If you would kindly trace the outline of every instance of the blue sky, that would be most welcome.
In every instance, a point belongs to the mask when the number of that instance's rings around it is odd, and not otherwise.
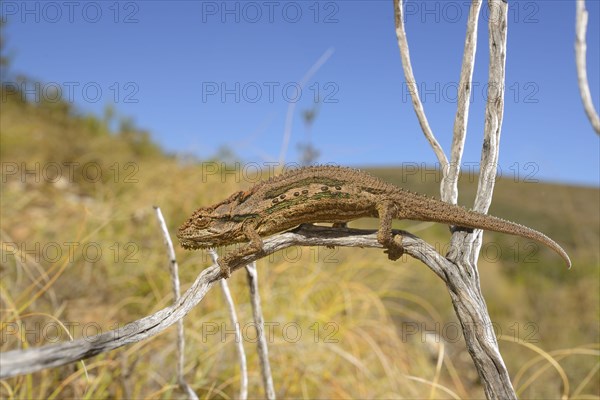
[[[211,157],[224,144],[246,161],[274,161],[279,158],[288,107],[295,102],[291,140],[284,160],[291,162],[299,160],[298,144],[309,138],[300,113],[313,106],[315,95],[322,101],[310,134],[311,143],[322,153],[319,161],[358,166],[412,163],[432,165],[436,160],[419,127],[406,89],[395,35],[391,1],[293,1],[240,2],[232,1],[46,2],[3,1],[1,6],[13,71],[21,71],[52,86],[58,85],[80,109],[101,114],[107,104],[114,104],[120,114],[131,116],[139,127],[149,130],[156,141],[172,152]],[[500,165],[505,176],[518,171],[521,179],[532,172],[537,179],[598,186],[600,177],[600,143],[584,113],[578,91],[574,60],[574,1],[510,1],[505,115],[501,142]],[[407,3],[406,26],[414,69],[430,124],[445,150],[449,150],[468,9],[468,1],[412,1]],[[485,3],[480,25],[472,101],[464,163],[474,164],[479,161],[487,83],[487,11]],[[600,1],[588,0],[588,71],[595,108],[600,104]],[[324,55],[330,55],[300,91],[298,87],[307,72]]]

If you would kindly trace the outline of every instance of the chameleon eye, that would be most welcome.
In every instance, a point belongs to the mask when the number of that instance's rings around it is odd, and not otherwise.
[[[202,228],[208,226],[210,223],[210,219],[208,218],[202,217],[204,218],[197,219],[194,221],[194,225],[199,228]]]

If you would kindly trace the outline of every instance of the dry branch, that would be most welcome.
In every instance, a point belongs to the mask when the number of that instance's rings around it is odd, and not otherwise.
[[[180,283],[178,273],[178,265],[173,245],[165,220],[159,207],[154,207],[163,236],[167,251],[171,279],[174,298],[174,302],[177,302],[181,296],[180,289]],[[191,399],[197,400],[198,398],[193,390],[185,380],[184,373],[185,347],[184,327],[182,318],[177,323],[177,380],[180,387],[188,396]]]
[[[482,231],[476,230],[472,232],[457,232],[453,235],[451,249],[463,250],[448,257],[461,267],[456,270],[456,276],[449,277],[449,289],[455,310],[462,326],[468,349],[474,361],[483,383],[487,399],[517,399],[507,370],[500,353],[484,298],[481,292],[477,267],[477,262],[482,242]],[[489,13],[489,53],[488,90],[496,92],[489,92],[485,112],[484,139],[482,147],[481,164],[478,187],[474,208],[478,212],[487,213],[492,200],[496,174],[504,104],[505,69],[507,34],[507,18],[508,4],[500,0],[488,0]],[[470,290],[467,297],[458,289],[457,282],[464,282]],[[485,329],[473,329],[475,325]]]
[[[464,150],[469,112],[471,91],[472,87],[472,77],[474,68],[477,39],[478,17],[479,17],[482,0],[472,0],[471,7],[469,13],[460,78],[458,89],[457,111],[456,113],[453,131],[453,138],[451,150],[450,161],[447,169],[441,172],[445,177],[444,184],[441,188],[441,197],[443,201],[453,204],[457,204],[458,198],[458,181],[462,156]]]
[[[268,348],[264,326],[264,321],[258,287],[258,274],[255,261],[246,266],[248,284],[250,289],[251,302],[254,322],[257,329],[257,348],[265,393],[268,400],[273,400],[276,398],[268,354]]]
[[[403,0],[394,0],[396,32],[406,83],[409,89],[414,109],[423,132],[437,156],[438,160],[443,171],[447,170],[448,165],[448,161],[444,152],[434,135],[429,125],[419,94],[411,64],[408,43],[404,26],[404,21]],[[442,178],[442,188],[445,184],[445,180]]]
[[[170,306],[151,315],[130,323],[120,328],[97,335],[59,344],[45,346],[23,350],[16,350],[0,353],[0,379],[18,375],[26,374],[88,358],[117,348],[149,338],[161,332],[185,316],[205,295],[215,282],[219,281],[219,270],[216,265],[203,271],[192,285],[174,305]]]
[[[120,328],[97,335],[68,342],[21,350],[16,350],[0,353],[0,379],[27,374],[49,368],[57,367],[113,350],[117,348],[149,338],[160,333],[182,318],[201,301],[214,284],[221,279],[219,266],[215,264],[202,271],[190,288],[172,305],[153,314],[130,323]],[[264,239],[264,253],[260,255],[250,255],[232,261],[232,272],[256,260],[277,251],[294,245],[305,246],[319,246],[367,247],[382,248],[378,242],[376,231],[370,231],[342,228],[334,228],[303,225],[294,230]],[[407,233],[402,232],[402,244],[406,249],[406,253],[416,258],[425,258],[431,260],[430,268],[440,277],[444,276],[443,268],[439,267],[449,262],[439,255],[432,246],[418,238]]]
[[[481,244],[482,231],[476,230],[472,232],[457,231],[453,234],[448,258],[431,257],[431,253],[410,255],[420,260],[442,278],[446,284],[456,313],[460,320],[467,347],[482,381],[487,399],[517,399],[506,368],[500,353],[485,301],[480,289],[477,261]],[[409,86],[414,108],[422,128],[442,166],[441,198],[445,201],[456,204],[458,196],[457,183],[467,126],[469,100],[477,34],[477,22],[481,1],[473,0],[468,21],[459,89],[459,95],[450,162],[445,161],[446,157],[429,128],[414,82],[403,19],[402,0],[394,0],[396,29],[405,77]],[[490,51],[488,88],[497,90],[492,99],[488,92],[488,102],[486,107],[484,141],[482,148],[481,170],[475,209],[486,214],[492,199],[503,113],[506,46],[506,20],[508,5],[501,0],[488,0],[489,15],[489,41]]]
[[[228,307],[231,322],[234,328],[235,334],[235,342],[240,362],[240,371],[241,379],[239,399],[244,400],[248,398],[248,379],[247,360],[243,344],[243,342],[236,311],[235,306],[227,281],[223,279],[220,281],[220,285],[225,298],[226,303]],[[218,256],[214,249],[209,249],[208,251],[214,264],[217,264]]]
[[[239,399],[244,400],[248,398],[248,380],[247,359],[245,353],[241,332],[233,299],[226,280],[222,279],[220,283],[221,288],[227,303],[231,321],[235,331],[235,341],[239,359],[240,359],[240,373],[241,379]]]
[[[283,138],[278,163],[279,167],[285,165],[285,159],[292,133],[292,124],[297,102],[295,101],[289,102],[286,114]],[[305,86],[316,73],[328,60],[334,54],[334,49],[331,47],[326,50],[304,75],[299,84],[299,89],[303,90]]]
[[[576,63],[578,82],[580,92],[585,112],[593,127],[596,133],[600,134],[600,119],[594,107],[588,82],[586,62],[586,52],[587,50],[586,37],[588,18],[588,13],[585,7],[585,0],[576,0],[576,41],[575,45]]]

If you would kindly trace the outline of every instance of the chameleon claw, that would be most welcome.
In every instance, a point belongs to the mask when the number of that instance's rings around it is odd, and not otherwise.
[[[397,260],[403,256],[404,252],[403,248],[399,248],[393,247],[394,248],[389,248],[384,251],[384,253],[388,255],[388,259],[392,260],[393,261]]]
[[[224,279],[228,279],[231,275],[231,269],[226,261],[223,260],[223,258],[221,258],[217,260],[217,264],[219,265],[221,274],[223,278]]]
[[[394,261],[400,259],[404,254],[404,249],[402,245],[402,236],[399,234],[394,235],[392,239],[383,243],[385,248],[384,253],[388,255],[388,259]]]

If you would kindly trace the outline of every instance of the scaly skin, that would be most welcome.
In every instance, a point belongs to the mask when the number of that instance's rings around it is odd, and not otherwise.
[[[209,248],[243,242],[250,243],[218,261],[225,278],[230,275],[229,262],[235,258],[262,251],[262,237],[288,230],[303,223],[326,222],[341,224],[363,217],[378,217],[380,221],[377,239],[386,249],[389,259],[398,259],[402,254],[402,247],[392,239],[391,225],[392,219],[404,219],[436,222],[468,228],[502,232],[534,240],[548,246],[561,256],[570,268],[571,262],[566,252],[555,242],[544,234],[530,228],[492,216],[472,211],[396,187],[361,171],[349,168],[325,166],[296,169],[258,184],[247,191],[235,193],[225,200],[213,206],[198,209],[180,228],[177,235],[183,247],[187,249]]]

